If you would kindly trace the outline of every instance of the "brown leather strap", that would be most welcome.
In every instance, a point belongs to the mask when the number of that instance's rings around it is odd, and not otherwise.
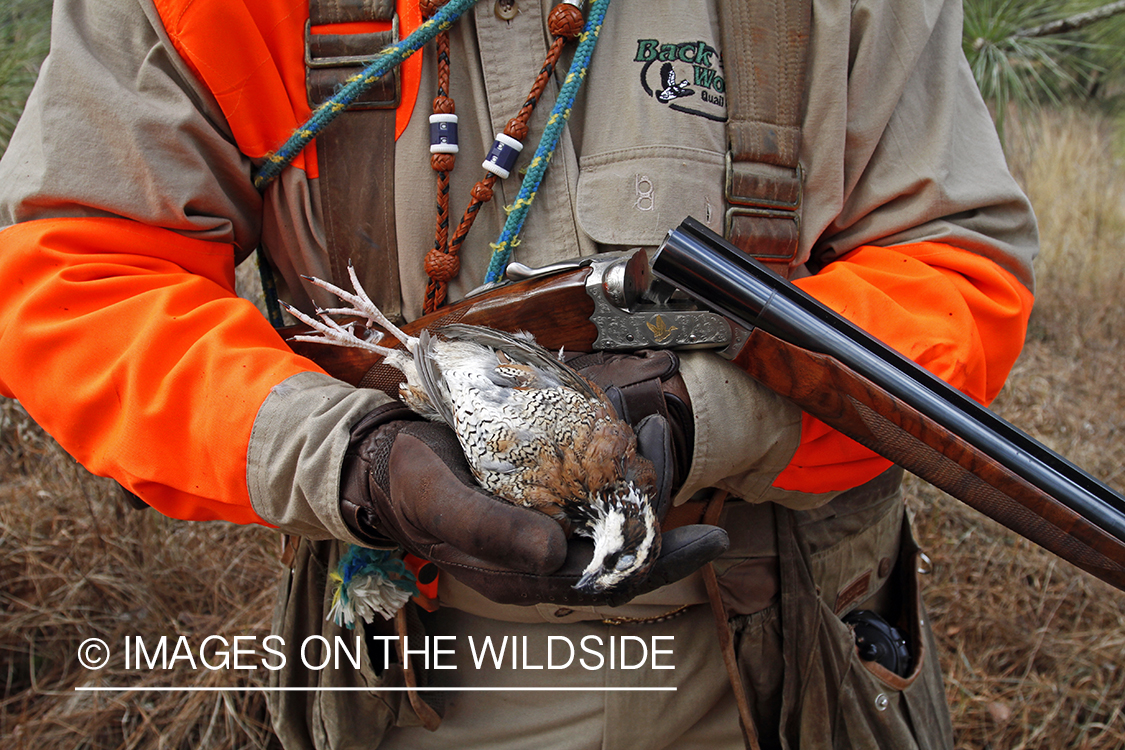
[[[387,21],[392,19],[395,11],[395,5],[394,0],[310,0],[310,19],[313,25],[322,25],[360,21],[375,20]]]
[[[805,74],[811,25],[812,1],[781,2],[776,0],[736,0],[720,3],[724,65],[728,98],[728,150],[725,192],[728,205],[725,233],[730,242],[785,276],[798,253],[802,191],[799,162],[800,131],[804,108]]]
[[[396,646],[404,669],[404,679],[407,689],[408,699],[423,727],[430,731],[434,731],[439,727],[442,720],[442,715],[424,699],[416,689],[418,685],[418,672],[413,668],[412,660],[405,650],[411,636],[416,644],[421,640],[420,631],[410,627],[410,604],[400,608],[395,617]]]
[[[401,310],[394,204],[395,110],[401,97],[398,70],[388,73],[317,137],[316,145],[321,211],[332,281],[348,286],[347,265],[353,264],[361,283],[376,305],[393,319]],[[306,32],[306,86],[310,106],[315,107],[333,94],[350,76],[362,71],[365,62],[398,38],[393,3],[389,0],[309,0],[310,20]],[[312,26],[363,21],[393,22],[391,31],[351,34],[312,34]]]
[[[745,688],[741,678],[726,609],[722,599],[717,577],[713,563],[708,563],[701,570],[715,622],[717,635],[728,677],[736,702],[747,748],[751,750],[760,750],[756,729]],[[717,525],[728,493],[721,490],[716,490],[708,503],[704,516],[703,522],[710,525]]]
[[[298,535],[294,535],[285,533],[281,533],[280,538],[280,547],[279,560],[284,567],[292,570],[295,560],[297,552],[301,543],[302,537]]]
[[[708,503],[703,501],[690,500],[680,505],[673,506],[668,512],[661,525],[661,532],[666,533],[672,530],[683,526],[701,523]]]

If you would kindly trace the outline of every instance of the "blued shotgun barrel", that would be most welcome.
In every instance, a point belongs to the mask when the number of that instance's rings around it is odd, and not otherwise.
[[[653,273],[751,331],[746,345],[734,361],[771,388],[827,423],[1046,548],[1114,585],[1125,590],[1125,499],[1110,488],[829,309],[786,280],[766,269],[691,217],[670,233],[653,260]]]

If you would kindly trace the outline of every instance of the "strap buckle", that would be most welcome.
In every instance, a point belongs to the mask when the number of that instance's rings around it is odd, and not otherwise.
[[[373,54],[336,55],[316,56],[312,53],[311,42],[311,19],[307,19],[304,34],[304,61],[306,68],[313,69],[348,67],[364,67],[371,62],[380,50],[376,50]],[[392,16],[392,25],[390,32],[392,42],[401,41],[398,12]]]
[[[724,233],[729,241],[748,255],[777,269],[781,266],[789,266],[797,257],[800,234],[800,213],[803,201],[803,171],[800,166],[790,168],[752,161],[734,161],[729,151],[726,155],[725,196],[728,206],[724,219]]]
[[[399,16],[396,12],[391,19],[391,28],[387,31],[350,34],[311,34],[311,19],[306,21],[304,36],[304,61],[306,68],[306,91],[309,105],[315,108],[333,95],[355,75],[361,72],[386,47],[400,40]],[[349,110],[395,109],[401,100],[400,71],[396,68],[385,74],[351,104]]]

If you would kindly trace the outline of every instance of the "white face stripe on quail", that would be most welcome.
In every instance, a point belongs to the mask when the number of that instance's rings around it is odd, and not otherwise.
[[[594,542],[594,554],[576,588],[597,592],[612,588],[651,563],[658,526],[647,496],[630,483],[623,494],[612,490],[608,500],[600,496],[594,506],[601,514],[590,527],[589,534]],[[626,524],[629,517],[640,519],[644,534],[639,542],[632,546],[626,539]],[[620,565],[626,558],[632,558],[625,566]]]

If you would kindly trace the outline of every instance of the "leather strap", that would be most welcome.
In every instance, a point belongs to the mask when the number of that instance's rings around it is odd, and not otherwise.
[[[725,217],[725,235],[732,244],[787,278],[799,250],[802,183],[799,154],[812,9],[811,0],[731,0],[719,3],[728,98],[727,151],[725,194],[728,207]],[[709,563],[702,572],[716,623],[720,647],[736,701],[747,747],[758,750],[760,744],[740,672],[726,612],[714,567]],[[705,522],[716,524],[726,493],[717,492],[705,514]],[[795,667],[787,657],[787,669]]]
[[[398,68],[376,83],[319,135],[316,144],[321,212],[332,281],[347,286],[349,264],[353,266],[364,289],[379,308],[392,319],[400,317],[401,309],[394,203],[395,113],[401,94]],[[314,108],[329,97],[381,50],[398,39],[398,27],[393,0],[310,0],[305,39],[306,88],[309,105]],[[400,651],[409,627],[409,605],[398,611],[394,622],[410,704],[424,727],[432,731],[440,725],[442,715],[417,691],[419,676],[408,656]],[[312,34],[313,26],[372,21],[392,22],[390,32],[344,34]]]
[[[812,13],[812,1],[782,2],[778,0],[732,0],[719,3],[727,90],[728,120],[727,124],[728,146],[725,193],[728,206],[725,218],[725,235],[731,243],[786,277],[799,249],[802,178],[799,162],[800,131],[804,108],[805,82]]]
[[[408,638],[413,638],[415,643],[423,639],[423,632],[420,627],[411,627],[411,619],[417,620],[417,614],[412,611],[412,604],[408,603],[395,614],[396,647],[404,670],[404,679],[409,702],[423,727],[430,731],[436,731],[440,725],[443,718],[440,705],[436,707],[430,704],[417,689],[419,685],[419,672],[415,668],[409,654],[404,649],[409,642]]]
[[[708,563],[701,570],[715,622],[718,639],[728,677],[738,710],[746,747],[750,750],[760,750],[757,733],[747,694],[741,678],[727,611],[724,603],[713,563]],[[726,491],[716,490],[707,504],[703,522],[710,525],[718,525],[724,503],[728,496]]]
[[[394,0],[310,0],[310,19],[313,25],[322,25],[372,20],[388,21],[392,19],[395,11],[395,5]]]
[[[398,69],[384,76],[317,138],[318,185],[329,264],[333,282],[347,286],[347,265],[353,264],[361,283],[377,306],[393,319],[400,315],[401,307],[394,208],[394,167],[395,111],[401,96]],[[305,37],[306,86],[309,105],[315,107],[331,96],[349,77],[363,70],[364,63],[397,38],[397,24],[392,0],[309,0],[310,18]],[[350,34],[312,34],[312,28],[319,25],[371,21],[392,22],[391,31]]]

